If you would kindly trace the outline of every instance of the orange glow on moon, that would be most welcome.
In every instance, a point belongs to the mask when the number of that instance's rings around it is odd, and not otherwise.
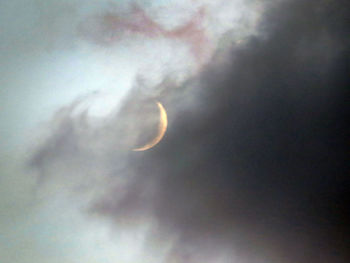
[[[160,102],[157,102],[157,105],[159,109],[160,113],[160,118],[158,128],[158,132],[156,137],[148,143],[145,145],[141,147],[133,149],[133,151],[145,151],[152,148],[153,147],[161,141],[164,136],[167,129],[168,122],[167,118],[167,114],[166,111],[163,106]]]

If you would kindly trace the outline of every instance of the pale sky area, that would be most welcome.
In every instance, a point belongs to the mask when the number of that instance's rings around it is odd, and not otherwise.
[[[94,195],[102,189],[91,187],[84,195],[76,194],[74,190],[85,179],[79,176],[72,180],[54,179],[43,184],[38,183],[35,171],[27,168],[27,162],[36,147],[51,133],[52,120],[57,112],[80,99],[75,115],[86,110],[91,121],[108,119],[110,114],[117,112],[121,104],[131,90],[135,89],[146,97],[156,99],[159,92],[159,85],[169,77],[178,85],[199,73],[211,59],[218,47],[232,44],[258,33],[256,28],[265,6],[259,1],[162,0],[142,1],[121,0],[107,1],[60,0],[7,0],[0,2],[0,77],[0,173],[0,263],[78,263],[156,263],[169,262],[165,258],[175,236],[168,237],[154,245],[145,244],[145,240],[151,223],[146,221],[136,227],[128,228],[91,215],[86,212]],[[148,20],[143,20],[141,14],[131,8],[136,4],[148,17],[164,29],[158,37],[151,36],[152,28],[143,27]],[[110,13],[117,29],[112,33],[100,27],[101,17]],[[188,23],[192,18],[194,22],[180,33],[170,32]],[[213,262],[228,262],[223,254]],[[220,40],[228,32],[225,40]],[[194,39],[191,34],[199,34]]]

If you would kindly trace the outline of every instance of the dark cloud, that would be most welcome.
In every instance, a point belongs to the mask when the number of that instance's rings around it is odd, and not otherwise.
[[[287,1],[269,12],[261,27],[264,36],[250,39],[245,45],[233,49],[231,62],[224,68],[217,65],[208,68],[200,77],[200,88],[195,92],[200,105],[191,111],[175,115],[165,139],[156,149],[130,158],[138,165],[133,170],[143,178],[134,181],[130,191],[122,202],[111,208],[111,204],[102,200],[96,208],[100,212],[117,218],[121,215],[130,215],[151,207],[142,203],[151,204],[153,214],[163,227],[181,236],[177,251],[187,251],[190,245],[198,246],[192,254],[204,253],[199,241],[211,236],[215,242],[221,237],[227,245],[250,262],[332,262],[345,262],[349,230],[346,223],[349,217],[346,207],[349,203],[347,170],[345,152],[347,145],[345,138],[345,110],[348,85],[349,61],[345,1]],[[145,183],[153,180],[156,186],[151,195],[142,190]],[[170,101],[166,107],[175,107]]]
[[[154,220],[154,236],[177,236],[177,241],[169,255],[169,261],[188,262],[216,262],[221,254],[228,254],[229,258],[225,262],[345,262],[350,258],[345,246],[349,243],[349,185],[346,151],[346,101],[349,85],[349,64],[348,11],[346,1],[312,1],[285,1],[277,5],[268,12],[260,27],[261,36],[249,39],[241,46],[232,46],[232,51],[224,64],[215,61],[196,79],[177,89],[165,89],[161,98],[169,113],[169,130],[161,143],[150,151],[124,154],[123,157],[133,175],[123,187],[109,180],[106,194],[99,198],[91,209],[95,213],[106,216],[117,222],[124,218],[129,223],[140,223],[148,217]],[[118,178],[117,173],[111,169],[112,178]]]

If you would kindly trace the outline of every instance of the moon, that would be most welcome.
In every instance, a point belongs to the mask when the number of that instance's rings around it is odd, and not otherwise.
[[[160,118],[158,128],[158,132],[156,137],[154,138],[149,142],[143,146],[138,148],[133,149],[133,151],[145,151],[152,148],[160,142],[164,136],[166,132],[168,123],[166,110],[164,109],[163,105],[159,102],[157,102],[157,105],[159,109],[160,114]]]

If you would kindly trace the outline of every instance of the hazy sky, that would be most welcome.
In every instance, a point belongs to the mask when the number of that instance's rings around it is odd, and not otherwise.
[[[346,100],[349,84],[349,45],[346,1],[269,0],[265,1],[179,0],[136,1],[28,0],[13,0],[0,3],[0,120],[0,261],[6,263],[82,262],[91,263],[183,263],[236,263],[347,262],[349,235],[348,219],[349,185],[345,138]],[[132,152],[132,148],[153,137],[158,116],[155,101],[162,102],[168,114],[169,126],[164,138],[156,147],[144,152]]]

